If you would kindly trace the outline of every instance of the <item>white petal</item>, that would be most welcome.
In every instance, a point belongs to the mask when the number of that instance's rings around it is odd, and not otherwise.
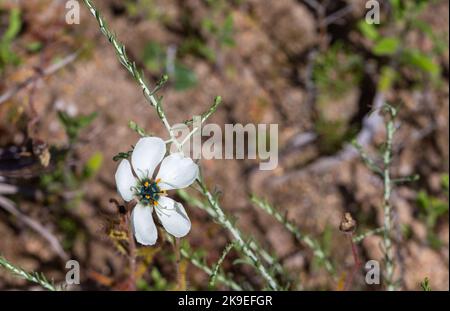
[[[188,217],[182,204],[171,199],[167,197],[162,197],[158,200],[158,204],[155,208],[156,213],[166,231],[176,237],[183,237],[190,231],[191,225],[190,219]]]
[[[194,182],[198,175],[198,166],[191,158],[185,157],[180,153],[173,153],[165,158],[162,163],[160,167],[159,172],[156,179],[160,179],[159,187],[162,190],[181,189],[190,186]]]
[[[152,212],[153,208],[150,206],[145,206],[141,204],[137,204],[134,208],[132,212],[132,223],[133,231],[138,242],[143,245],[155,245],[157,238],[157,229],[154,222]]]
[[[133,175],[131,167],[129,161],[124,159],[120,163],[117,169],[115,174],[115,178],[117,189],[122,198],[127,202],[133,200],[133,194],[132,187],[136,186],[136,179]]]
[[[164,142],[161,138],[153,137],[146,137],[140,139],[135,146],[132,154],[131,161],[135,172],[139,178],[151,178],[156,167],[160,163],[164,156],[166,152],[166,146]]]

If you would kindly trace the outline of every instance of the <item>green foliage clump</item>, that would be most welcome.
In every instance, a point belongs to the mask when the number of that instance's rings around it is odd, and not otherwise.
[[[391,0],[390,2],[392,10],[386,21],[380,25],[370,24],[362,20],[358,23],[358,28],[364,38],[370,42],[370,52],[376,57],[386,59],[380,63],[382,64],[379,86],[381,90],[386,91],[396,83],[403,82],[399,78],[400,76],[407,77],[414,84],[420,86],[430,80],[435,82],[439,80],[441,69],[437,59],[446,51],[448,44],[447,39],[442,35],[437,34],[432,30],[431,26],[420,19],[420,15],[431,2],[419,0],[415,1]],[[430,40],[433,44],[431,51],[425,51],[408,45],[406,34],[412,31],[418,31]],[[398,71],[392,68],[394,62],[404,75],[394,74]],[[384,34],[385,29],[394,30],[394,33]]]
[[[184,55],[189,54],[193,54],[203,58],[212,63],[216,62],[217,58],[217,54],[226,48],[235,46],[234,33],[234,21],[229,1],[219,0],[204,0],[205,4],[208,6],[209,14],[201,20],[200,25],[190,25],[189,17],[186,22],[189,23],[189,28],[192,28],[196,30],[189,34],[180,47],[180,54]]]
[[[319,137],[319,148],[321,153],[328,154],[332,154],[339,150],[344,142],[349,141],[353,139],[355,133],[354,129],[348,127],[348,124],[341,120],[337,120],[333,121],[324,119],[323,117],[319,117],[315,124],[315,131]]]
[[[318,94],[326,100],[334,100],[337,98],[342,98],[350,90],[359,84],[361,80],[363,71],[362,72],[363,66],[362,58],[357,54],[352,52],[341,43],[338,42],[331,46],[329,50],[318,56],[314,64],[313,71],[313,80],[317,88]]]
[[[430,195],[425,191],[420,191],[417,197],[417,203],[419,207],[420,216],[422,220],[425,224],[427,229],[427,240],[431,247],[438,249],[442,247],[442,242],[436,233],[436,228],[439,221],[443,216],[448,215],[449,207],[448,200],[448,174],[442,176],[442,191],[447,194],[447,199],[446,201],[440,198]]]
[[[149,42],[145,47],[142,56],[143,61],[145,66],[147,70],[154,74],[164,71],[164,67],[169,67],[167,64],[168,60],[165,52],[163,47],[159,43],[155,42]],[[195,72],[183,64],[178,60],[173,60],[173,68],[165,68],[168,73],[172,78],[174,85],[175,90],[182,91],[196,86],[198,82]],[[168,72],[172,70],[174,72]]]
[[[78,142],[81,131],[87,127],[93,122],[97,115],[96,113],[84,115],[72,116],[60,110],[58,113],[59,120],[64,128],[69,141],[68,147],[61,149],[54,147],[52,151],[53,155],[53,169],[40,175],[39,182],[40,189],[45,193],[46,205],[62,207],[60,211],[62,214],[58,219],[58,227],[64,234],[63,245],[65,249],[69,249],[73,246],[75,239],[80,232],[77,222],[63,213],[64,209],[76,208],[80,203],[84,195],[83,184],[96,175],[100,168],[103,162],[103,157],[102,153],[98,151],[92,154],[85,162],[80,165],[76,165],[80,160],[74,155],[74,149]]]
[[[430,291],[432,290],[429,283],[429,279],[427,276],[420,284],[422,291]]]
[[[63,111],[58,111],[58,117],[61,123],[64,127],[66,133],[69,139],[70,144],[73,144],[78,138],[80,130],[81,130],[91,124],[93,120],[97,117],[97,113],[92,113],[88,115],[71,116]]]

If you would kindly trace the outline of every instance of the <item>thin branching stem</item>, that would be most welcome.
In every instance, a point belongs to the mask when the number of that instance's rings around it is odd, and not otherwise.
[[[276,272],[281,275],[285,275],[287,274],[282,266],[279,262],[277,258],[276,258],[263,248],[254,241],[249,241],[249,246],[253,251],[257,252],[262,259]],[[219,217],[215,211],[208,203],[201,200],[191,195],[184,190],[178,190],[177,192],[180,197],[185,201],[191,205],[199,208],[203,210],[209,214],[213,219],[217,219]]]
[[[213,269],[212,269],[203,262],[191,254],[187,249],[181,247],[180,252],[181,256],[189,260],[193,265],[201,270],[211,277],[213,273]],[[216,274],[216,278],[217,282],[219,282],[223,284],[231,289],[238,291],[242,291],[243,289],[241,286],[234,281],[228,278],[222,273],[219,270]]]
[[[267,264],[273,268],[273,270],[282,275],[287,275],[278,260],[261,247],[254,241],[250,241],[246,243],[242,233],[240,231],[228,217],[221,210],[221,213],[217,213],[216,209],[217,207],[220,208],[216,198],[208,191],[212,198],[212,201],[217,204],[216,208],[211,203],[211,201],[205,202],[189,194],[183,190],[177,190],[178,194],[188,203],[201,209],[206,212],[221,225],[229,230],[234,238],[239,237],[237,241],[244,241],[237,244],[237,249],[246,256],[252,260],[252,257],[257,258],[255,254],[251,257],[248,256],[249,251],[258,254]],[[243,244],[247,246],[245,249],[240,246]],[[204,193],[201,185],[200,192]],[[260,274],[268,272],[264,268],[265,272],[260,272]],[[273,280],[274,280],[273,275],[269,274]],[[200,184],[204,186],[203,182]],[[223,217],[219,216],[223,214]]]
[[[178,151],[182,151],[182,144],[177,141],[174,135],[174,131],[166,117],[160,100],[154,96],[156,89],[152,92],[143,79],[141,71],[137,69],[135,62],[131,61],[127,56],[124,45],[118,41],[116,37],[108,28],[105,21],[98,10],[96,9],[91,0],[84,0],[84,1],[91,13],[96,19],[101,31],[113,46],[120,62],[130,73],[142,89],[144,95],[152,107],[156,109],[158,115],[164,125],[170,136],[170,140],[176,145]],[[275,279],[264,266],[252,248],[244,240],[240,231],[234,225],[230,219],[226,217],[216,198],[210,192],[202,181],[198,179],[198,183],[204,196],[206,197],[210,206],[214,211],[217,217],[214,219],[228,230],[236,241],[237,245],[250,260],[257,270],[266,281],[272,290],[279,290],[280,287]],[[220,97],[217,97],[215,103],[207,113],[202,116],[202,121],[206,120],[215,110],[220,103]],[[168,80],[166,75],[164,80]]]
[[[234,224],[225,214],[219,204],[217,199],[207,188],[203,181],[199,178],[197,179],[197,183],[200,187],[202,194],[206,197],[209,204],[215,214],[215,220],[229,231],[236,242],[237,247],[241,250],[246,257],[248,257],[254,266],[260,274],[267,282],[269,286],[272,290],[280,290],[281,288],[273,276],[261,262],[261,261],[255,252],[250,246],[244,239],[242,234],[238,228]]]
[[[216,279],[219,272],[219,270],[226,257],[230,251],[231,251],[234,246],[234,243],[232,242],[227,245],[222,253],[221,257],[219,259],[214,266],[212,270],[212,274],[210,276],[209,284],[212,288],[215,285]]]
[[[155,92],[160,88],[159,84],[153,91],[149,88],[144,80],[142,72],[136,67],[136,63],[130,60],[126,52],[125,46],[117,39],[116,35],[111,32],[108,27],[105,20],[97,9],[93,4],[91,0],[83,0],[90,12],[97,20],[100,30],[113,46],[120,62],[134,78],[141,88],[145,97],[152,107],[156,109],[158,115],[169,134],[172,141],[177,147],[178,150],[181,150],[181,144],[175,139],[174,132],[167,119],[162,106],[161,100],[155,96]],[[167,76],[163,76],[162,83],[167,80]]]
[[[27,280],[34,283],[38,284],[44,288],[51,291],[56,291],[57,289],[54,284],[51,283],[42,273],[34,272],[29,272],[19,267],[14,265],[4,258],[5,257],[0,256],[0,266],[1,266],[15,275],[19,277]]]
[[[383,245],[385,253],[385,277],[387,290],[395,290],[395,283],[393,279],[394,269],[394,263],[391,234],[392,228],[392,208],[390,203],[390,199],[392,191],[392,183],[390,169],[391,168],[393,144],[393,138],[395,131],[394,119],[396,115],[396,112],[394,108],[389,106],[387,109],[390,113],[389,119],[386,124],[386,144],[383,155],[383,163],[384,165],[383,178],[384,191],[383,200],[384,222]]]
[[[375,235],[382,233],[384,233],[384,227],[380,227],[375,229],[374,229],[353,237],[353,242],[355,243],[359,243],[363,241],[366,238],[370,236]]]
[[[279,222],[301,243],[303,243],[307,246],[313,251],[313,255],[323,263],[327,271],[334,276],[335,274],[335,269],[322,248],[319,242],[314,239],[308,235],[301,233],[297,226],[293,223],[287,220],[285,216],[280,213],[277,209],[272,206],[267,202],[256,197],[257,196],[252,196],[251,201],[258,207],[267,213],[272,216]]]

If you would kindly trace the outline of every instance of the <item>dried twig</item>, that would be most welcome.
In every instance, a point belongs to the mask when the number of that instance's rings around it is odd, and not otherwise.
[[[21,90],[31,84],[45,77],[53,74],[71,63],[76,59],[80,52],[76,52],[67,56],[60,61],[51,65],[44,69],[36,69],[36,73],[32,76],[25,80],[8,90],[0,96],[0,105],[2,104],[17,94]]]
[[[2,208],[14,216],[40,235],[46,240],[47,240],[52,248],[55,252],[63,261],[68,261],[69,257],[64,250],[61,245],[59,241],[53,233],[52,233],[40,223],[24,214],[17,209],[14,202],[0,195],[0,207]]]
[[[348,14],[352,12],[353,8],[352,4],[348,4],[343,8],[327,16],[324,21],[325,25],[329,25],[335,23],[342,18]]]

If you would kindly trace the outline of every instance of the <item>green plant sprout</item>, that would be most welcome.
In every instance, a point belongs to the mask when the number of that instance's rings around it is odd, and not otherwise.
[[[420,284],[420,286],[423,292],[424,291],[432,291],[432,290],[429,283],[429,279],[427,276]]]

